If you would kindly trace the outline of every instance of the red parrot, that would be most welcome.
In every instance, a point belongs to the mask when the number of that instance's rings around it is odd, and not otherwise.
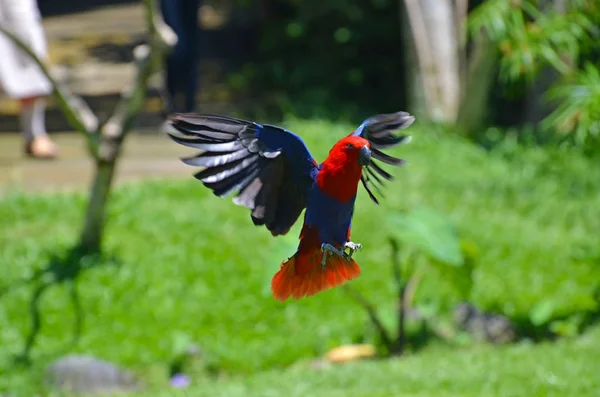
[[[172,127],[168,134],[177,143],[204,151],[197,155],[181,159],[185,164],[204,168],[194,175],[219,198],[236,192],[233,203],[250,208],[252,221],[258,226],[263,225],[275,236],[286,234],[306,208],[298,249],[291,257],[281,263],[280,270],[272,277],[271,290],[277,300],[284,301],[290,297],[300,299],[342,284],[359,276],[360,268],[351,256],[363,246],[350,241],[350,228],[360,180],[371,198],[378,205],[378,201],[371,188],[376,183],[383,184],[382,179],[392,180],[392,176],[375,163],[374,159],[396,166],[404,164],[403,160],[385,154],[380,150],[411,141],[409,135],[392,135],[394,131],[406,128],[414,122],[414,117],[403,111],[397,113],[376,115],[365,120],[354,132],[338,141],[321,164],[317,164],[301,137],[280,127],[216,115],[176,114],[169,116],[168,124]]]

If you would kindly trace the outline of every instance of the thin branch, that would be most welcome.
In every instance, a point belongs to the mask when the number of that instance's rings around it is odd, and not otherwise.
[[[72,127],[83,135],[84,135],[88,142],[90,151],[95,158],[97,154],[96,149],[97,145],[94,135],[98,127],[98,119],[85,102],[71,93],[60,83],[53,77],[45,62],[40,59],[31,48],[16,35],[8,29],[0,25],[0,32],[8,37],[16,46],[30,57],[35,62],[42,72],[50,82],[54,91],[54,95],[58,102],[60,108]]]
[[[132,85],[124,90],[113,114],[102,128],[103,143],[100,149],[100,158],[106,162],[116,158],[122,142],[130,129],[135,118],[139,113],[144,103],[149,80],[161,60],[163,52],[177,41],[177,37],[174,33],[155,12],[155,0],[144,0],[143,3],[146,9],[146,18],[149,30],[149,45],[141,45],[135,48],[134,56],[137,67],[137,72],[135,80]]]
[[[130,87],[125,89],[117,105],[113,114],[105,124],[102,129],[102,135],[103,139],[100,149],[100,160],[109,161],[116,158],[120,147],[135,118],[143,105],[147,86],[147,82],[153,71],[152,64],[149,54],[152,50],[146,45],[137,47],[135,53],[136,63],[139,64],[135,80]]]
[[[374,325],[387,349],[391,351],[392,347],[392,340],[376,312],[374,305],[363,295],[359,292],[352,288],[348,284],[344,284],[343,288],[348,295],[356,302],[360,305],[366,310],[373,325]]]
[[[392,269],[393,276],[396,284],[398,304],[397,329],[397,337],[393,345],[392,355],[401,355],[404,350],[406,335],[405,322],[406,314],[412,305],[413,298],[417,287],[422,277],[424,272],[422,268],[417,268],[406,283],[402,278],[399,256],[399,245],[396,239],[390,237]],[[411,251],[406,262],[410,262],[415,256],[415,252]]]
[[[406,336],[405,322],[406,314],[411,307],[414,295],[417,287],[422,277],[424,272],[422,268],[417,268],[410,277],[407,283],[401,278],[401,267],[399,257],[399,246],[397,240],[391,237],[390,242],[392,250],[392,269],[397,288],[398,310],[398,325],[397,338],[394,345],[393,354],[398,355],[402,354],[404,349]],[[408,256],[407,262],[410,262],[416,255],[416,251],[411,251]]]
[[[399,246],[397,240],[391,237],[389,240],[392,250],[391,256],[392,258],[392,271],[393,275],[398,291],[402,290],[402,282],[401,275],[400,262],[398,256],[399,250]]]
[[[412,305],[417,288],[425,272],[424,268],[420,267],[422,268],[417,268],[413,274],[410,278],[406,286],[402,297],[406,310],[410,309]]]
[[[399,245],[396,239],[390,238],[391,251],[392,271],[394,280],[395,280],[397,292],[398,306],[398,317],[397,319],[398,323],[397,338],[392,350],[392,354],[397,355],[401,355],[403,351],[405,342],[405,328],[404,324],[405,314],[405,308],[403,296],[405,288],[405,284],[402,279],[401,272],[401,267],[399,257]]]

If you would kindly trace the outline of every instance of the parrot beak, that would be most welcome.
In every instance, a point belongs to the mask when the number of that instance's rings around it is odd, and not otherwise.
[[[368,146],[364,146],[360,149],[359,156],[359,164],[362,166],[368,166],[370,163],[371,155],[371,151]]]

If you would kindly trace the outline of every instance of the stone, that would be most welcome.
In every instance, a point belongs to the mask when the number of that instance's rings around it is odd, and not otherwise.
[[[110,394],[133,391],[140,388],[139,383],[131,373],[111,363],[91,356],[79,355],[70,355],[59,359],[52,364],[47,370],[46,377],[46,381],[49,386],[62,392],[91,395]]]
[[[483,340],[497,344],[503,344],[513,342],[516,338],[516,333],[515,328],[511,321],[505,316],[498,314],[480,312],[471,304],[464,302],[456,306],[454,314],[454,319],[457,326],[471,335],[477,340]]]

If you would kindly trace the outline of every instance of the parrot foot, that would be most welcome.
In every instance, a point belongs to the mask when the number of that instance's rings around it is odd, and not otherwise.
[[[323,253],[321,264],[322,268],[324,268],[327,261],[328,254],[329,255],[331,255],[336,254],[341,257],[342,257],[347,260],[349,260],[350,259],[348,255],[342,250],[336,248],[330,244],[324,242],[321,246],[321,250]]]
[[[362,249],[362,244],[356,243],[349,241],[350,242],[346,242],[344,246],[344,252],[345,252],[347,248],[350,251],[346,254],[349,255],[347,256],[351,258],[353,254],[357,251],[361,251]]]

